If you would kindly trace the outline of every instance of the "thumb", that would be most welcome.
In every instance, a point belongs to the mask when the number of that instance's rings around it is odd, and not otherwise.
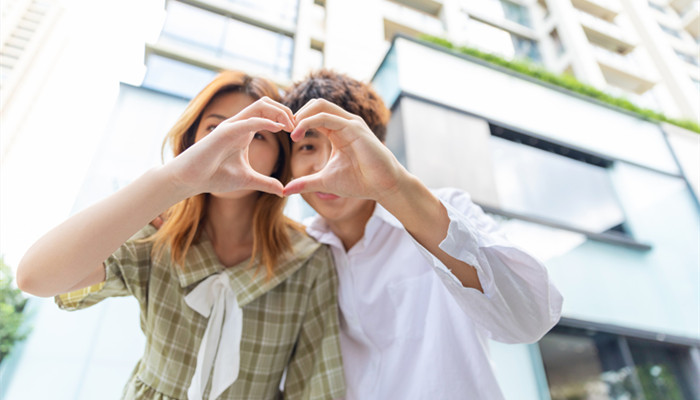
[[[250,189],[265,192],[276,195],[282,197],[284,188],[282,184],[279,180],[258,173],[254,173],[251,179],[250,185]]]
[[[319,172],[314,174],[294,179],[287,184],[284,188],[283,194],[287,196],[300,193],[322,191],[327,190],[322,183],[322,176]]]

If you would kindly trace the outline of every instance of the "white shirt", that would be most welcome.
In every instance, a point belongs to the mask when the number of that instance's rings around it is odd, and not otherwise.
[[[339,304],[341,315],[341,345],[347,388],[347,399],[369,400],[376,399],[503,399],[488,357],[488,338],[507,343],[528,343],[538,341],[560,319],[562,298],[550,281],[545,267],[526,253],[516,248],[496,232],[497,226],[464,192],[452,188],[434,191],[446,207],[451,221],[446,237],[439,246],[450,255],[475,267],[485,293],[466,287],[436,258],[415,241],[397,219],[378,204],[366,226],[363,238],[346,253],[340,240],[330,230],[321,217],[313,217],[307,224],[309,234],[332,248],[339,277]]]

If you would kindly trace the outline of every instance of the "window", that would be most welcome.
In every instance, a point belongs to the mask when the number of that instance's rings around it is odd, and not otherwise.
[[[188,99],[193,97],[203,89],[216,74],[216,72],[154,54],[149,56],[147,60],[147,71],[142,86],[148,88],[182,97]]]
[[[223,53],[222,58],[231,61],[236,68],[263,74],[281,79],[288,79],[291,75],[291,65],[293,46],[293,38],[232,19],[228,21],[222,47]]]
[[[533,40],[520,36],[505,30],[474,19],[468,19],[466,26],[467,34],[473,44],[485,51],[495,53],[510,59],[515,58],[526,58],[538,63],[541,62],[541,57],[537,43]]]
[[[464,2],[467,8],[475,7],[482,13],[498,19],[503,18],[527,27],[532,27],[528,8],[522,5],[506,0],[481,0],[477,2],[473,2],[468,0]]]
[[[291,37],[233,19],[208,11],[178,2],[170,2],[168,5],[166,21],[158,42],[172,45],[227,62],[232,68],[244,70],[251,73],[264,74],[269,77],[284,80],[291,76],[291,65],[293,42]]]
[[[532,27],[532,25],[528,11],[526,7],[506,0],[502,0],[501,5],[503,9],[504,14],[507,19],[527,27]]]
[[[491,129],[491,147],[496,188],[498,195],[499,207],[506,211],[559,223],[568,226],[596,233],[613,232],[624,233],[625,216],[617,198],[608,169],[612,165],[612,161],[515,132],[492,124]]]
[[[565,53],[565,48],[562,42],[557,30],[553,29],[550,33],[550,39],[551,39],[554,46],[555,50],[557,56],[560,56]]]
[[[696,394],[691,387],[692,372],[691,347],[641,339],[589,329],[565,327],[559,325],[538,342],[552,400],[595,399],[656,399],[679,400],[693,399]]]
[[[550,392],[551,400],[598,399],[640,399],[639,390],[633,383],[633,370],[624,363],[616,336],[596,332],[592,333],[578,332],[572,334],[568,333],[548,333],[539,343]]]
[[[652,342],[637,340],[629,340],[629,346],[641,386],[646,399],[658,399],[677,400],[690,399],[694,397],[683,373],[691,374],[687,367],[691,362],[687,349],[680,346],[670,346]]]
[[[312,45],[309,51],[308,60],[308,66],[310,70],[316,70],[322,68],[324,63],[324,54],[322,46],[316,46]]]
[[[649,7],[662,13],[666,13],[666,8],[663,6],[654,2],[650,1],[648,1],[648,3]]]
[[[251,0],[227,0],[231,3],[245,8],[249,11],[265,18],[270,18],[276,21],[284,23],[295,23],[297,18],[298,0],[267,0],[263,1]]]
[[[696,88],[697,93],[699,93],[700,95],[700,81],[694,78],[691,78],[692,81]]]
[[[687,63],[697,66],[699,66],[699,63],[696,57],[693,56],[684,52],[679,51],[674,49],[675,52],[679,58]]]
[[[669,35],[677,38],[680,39],[682,38],[681,33],[677,30],[664,25],[659,23],[659,25],[662,30],[663,31]]]

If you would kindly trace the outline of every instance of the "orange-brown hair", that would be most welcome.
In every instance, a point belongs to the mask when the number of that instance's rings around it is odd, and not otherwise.
[[[279,101],[278,89],[273,83],[262,78],[252,77],[238,71],[223,71],[214,78],[198,95],[193,98],[166,137],[163,144],[163,150],[170,144],[174,157],[178,155],[194,143],[197,129],[203,112],[208,105],[219,95],[233,92],[246,94],[256,100],[264,96]],[[186,255],[191,245],[200,238],[210,195],[205,193],[194,196],[177,203],[166,211],[163,225],[149,240],[153,241],[153,258],[161,258],[166,249],[170,249],[172,262],[185,269]],[[300,228],[298,224],[284,216],[283,211],[285,199],[269,193],[259,192],[253,215],[253,241],[252,260],[256,260],[265,266],[268,278],[274,274],[274,265],[282,254],[292,249],[287,227]],[[281,132],[276,134],[280,148],[278,162],[271,176],[285,184],[292,178],[289,163],[290,145],[286,134]]]
[[[302,81],[294,84],[288,91],[283,102],[295,113],[311,99],[320,98],[330,101],[351,113],[362,117],[372,131],[380,141],[385,141],[386,127],[390,117],[390,112],[380,97],[369,84],[358,81],[346,75],[330,70],[322,69],[312,73]]]

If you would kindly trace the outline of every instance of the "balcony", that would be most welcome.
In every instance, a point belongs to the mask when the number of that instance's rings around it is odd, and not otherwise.
[[[639,65],[634,58],[634,53],[629,53],[625,55],[619,54],[597,46],[593,46],[594,53],[604,76],[609,84],[637,94],[643,94],[654,86],[656,82],[646,73],[641,70]]]
[[[671,0],[669,3],[670,6],[674,8],[677,12],[681,13],[684,10],[692,3],[698,1],[696,0]]]
[[[700,2],[693,2],[684,10],[681,16],[682,20],[682,24],[685,30],[687,31],[696,39],[700,38]]]
[[[413,35],[423,33],[434,35],[441,35],[444,31],[444,26],[441,20],[432,14],[389,0],[385,0],[382,5],[382,9],[385,20],[385,34],[387,39],[391,40],[395,33],[401,32]],[[439,9],[434,11],[440,13]]]
[[[634,49],[636,45],[636,41],[632,38],[630,34],[617,25],[604,19],[598,18],[586,12],[579,11],[579,20],[583,28],[586,35],[590,41],[602,47],[604,47],[622,54],[628,53]]]
[[[571,2],[573,6],[580,10],[599,17],[606,20],[611,21],[621,12],[620,4],[615,0],[572,0]]]

